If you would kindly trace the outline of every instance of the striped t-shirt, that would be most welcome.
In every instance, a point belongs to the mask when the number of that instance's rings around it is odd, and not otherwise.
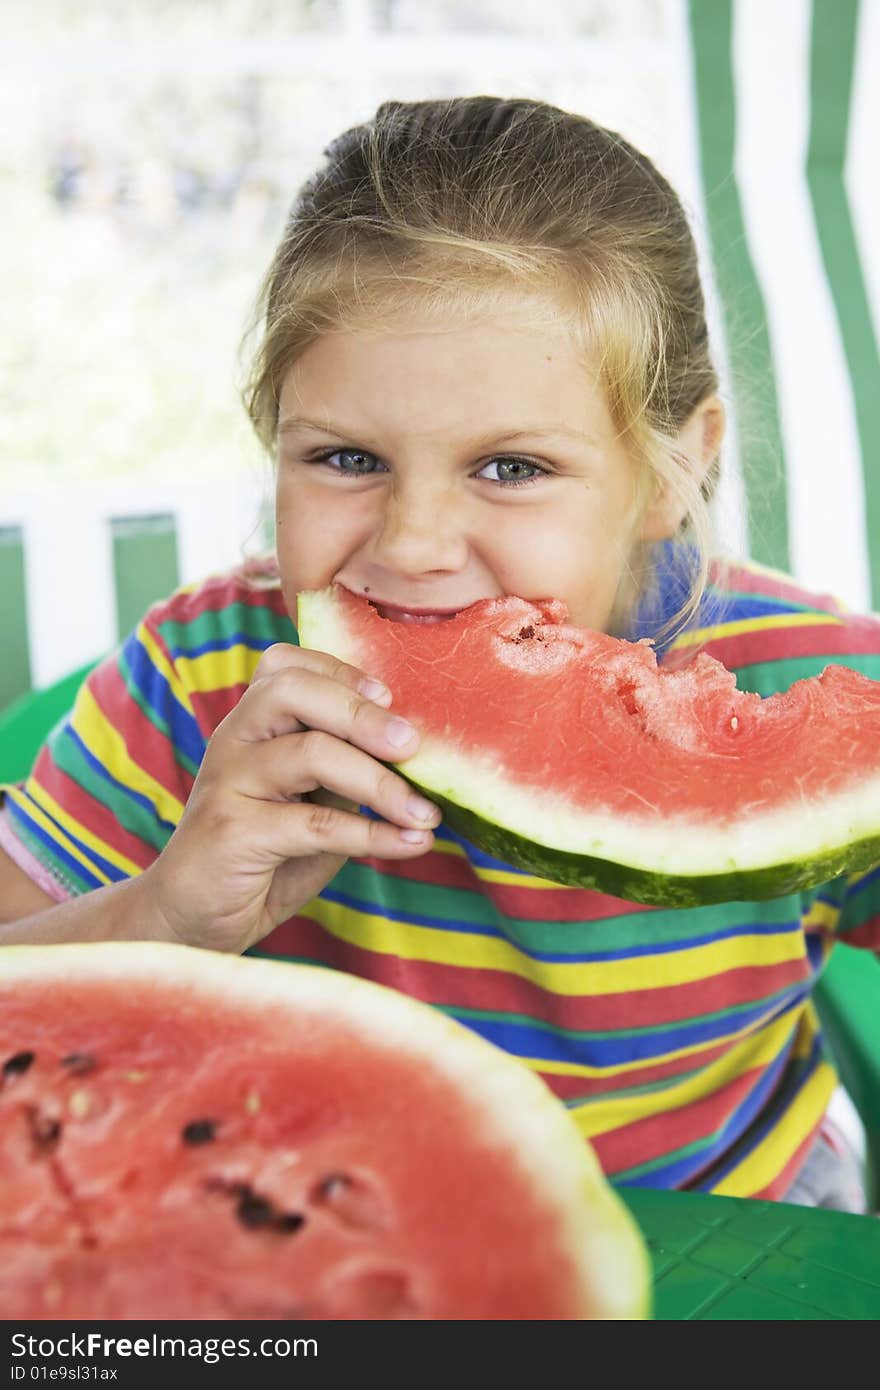
[[[380,982],[428,1002],[513,1054],[543,1077],[590,1139],[607,1174],[619,1183],[771,1198],[785,1193],[811,1145],[837,1078],[824,1057],[810,993],[837,935],[868,948],[880,947],[880,869],[771,901],[730,903],[695,909],[653,909],[591,891],[555,885],[497,862],[442,825],[432,851],[411,861],[349,860],[320,895],[263,941],[254,953],[327,966]],[[266,645],[297,640],[280,592],[237,572],[183,590],[153,609],[128,641],[90,675],[70,716],[55,728],[24,787],[8,789],[0,840],[36,880],[62,899],[135,874],[153,862],[178,822],[210,735],[242,694]],[[767,696],[838,661],[880,680],[880,620],[849,615],[833,600],[804,592],[785,576],[750,565],[716,572],[697,618],[660,652],[662,661],[678,663],[701,647],[736,672],[740,686]],[[676,598],[674,583],[660,588],[652,624]]]

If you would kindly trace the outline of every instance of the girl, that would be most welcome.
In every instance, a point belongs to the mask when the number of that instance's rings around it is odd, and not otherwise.
[[[225,951],[253,950],[368,976],[432,1003],[525,1060],[568,1105],[616,1182],[861,1206],[848,1155],[831,1147],[822,1121],[835,1081],[808,997],[837,933],[865,946],[876,940],[879,873],[776,901],[657,911],[517,873],[454,835],[384,762],[414,753],[419,732],[395,715],[391,693],[364,672],[295,645],[296,594],[335,582],[366,595],[396,622],[436,622],[480,599],[505,594],[564,599],[575,624],[655,640],[664,660],[686,660],[702,643],[763,695],[852,655],[880,677],[880,623],[849,617],[777,573],[708,563],[708,508],[724,426],[691,233],[676,195],[650,162],[618,136],[580,117],[534,101],[481,98],[384,104],[371,122],[342,134],[298,197],[263,288],[262,333],[246,397],[252,421],[277,464],[277,571],[215,577],[153,608],[127,644],[93,673],[23,787],[8,789],[2,820],[3,942],[160,938]]]

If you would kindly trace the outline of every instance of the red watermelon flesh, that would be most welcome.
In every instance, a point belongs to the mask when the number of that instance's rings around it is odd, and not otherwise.
[[[737,689],[735,676],[705,652],[678,670],[659,667],[650,642],[634,643],[569,625],[561,601],[483,600],[451,618],[433,623],[401,623],[382,616],[367,600],[334,586],[299,598],[300,640],[358,665],[390,686],[395,710],[412,719],[424,737],[418,755],[400,766],[407,776],[444,804],[450,818],[486,848],[556,880],[620,891],[623,884],[639,900],[685,904],[744,894],[767,896],[876,861],[880,854],[880,684],[837,664],[769,699]]]
[[[602,1177],[594,1156],[563,1107],[527,1068],[427,1007],[381,987],[324,970],[141,943],[6,949],[0,962],[0,1306],[6,1319],[570,1318],[645,1315],[647,1281],[644,1251],[631,1220]]]

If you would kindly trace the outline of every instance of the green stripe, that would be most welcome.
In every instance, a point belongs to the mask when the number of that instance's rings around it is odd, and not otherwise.
[[[85,870],[79,872],[64,861],[37,836],[30,825],[26,823],[17,815],[15,819],[15,834],[25,847],[43,867],[49,867],[54,877],[73,893],[80,894],[93,888],[93,879],[85,877]],[[27,803],[17,796],[17,809],[21,812],[27,813]]]
[[[167,740],[173,752],[176,763],[183,768],[193,777],[197,776],[200,767],[179,747],[174,744],[169,723],[148,701],[132,676],[124,649],[121,649],[117,659],[118,668],[130,697],[142,713]]]
[[[109,811],[124,829],[161,852],[171,834],[158,820],[158,813],[153,805],[143,808],[129,796],[121,795],[117,785],[109,783],[95,772],[72,739],[63,736],[50,742],[51,753],[56,766]],[[77,844],[84,855],[92,862],[88,848],[73,835],[65,831]]]
[[[786,481],[779,461],[785,457],[765,305],[750,256],[734,169],[735,139],[735,99],[731,52],[732,30],[732,0],[689,0],[690,25],[694,55],[702,174],[714,267],[722,304],[732,370],[732,385],[743,455],[743,473],[750,504],[750,554],[761,563],[786,571],[790,569]]]
[[[111,520],[117,628],[120,639],[136,628],[146,611],[153,603],[163,599],[178,586],[179,578],[176,532],[173,516],[164,514],[150,517],[116,518]]]
[[[742,927],[743,904],[728,902],[694,909],[683,917],[678,909],[658,909],[591,921],[528,920],[497,912],[489,897],[495,886],[487,882],[484,891],[447,887],[400,879],[395,881],[394,913],[433,917],[465,931],[484,926],[498,931],[498,936],[527,953],[542,952],[570,955],[575,965],[579,954],[627,950],[637,947],[670,942],[686,950],[691,939],[711,935],[730,927]],[[375,871],[350,859],[331,883],[330,888],[372,905],[365,910],[383,915],[384,905],[376,901],[377,889]],[[799,931],[800,897],[788,896],[762,902],[755,910],[757,927],[793,922],[792,931]],[[541,889],[527,890],[535,893],[535,907],[539,910]]]
[[[281,641],[296,644],[296,632],[290,618],[276,613],[266,605],[248,606],[240,603],[216,610],[206,610],[188,622],[168,620],[158,624],[158,631],[169,650],[187,656],[208,644],[226,641],[247,638],[249,647]]]
[[[505,1012],[472,1009],[442,1004],[443,1011],[455,1018],[477,1023],[481,1021],[519,1024],[530,1029],[575,1042],[602,1041],[609,1039],[631,1039],[657,1036],[668,1032],[675,1022],[668,1019],[657,1024],[627,1029],[621,1028],[599,1031],[572,1030],[525,1015]],[[731,1019],[764,1003],[769,1010],[774,1003],[784,1001],[790,993],[791,985],[767,995],[728,1008],[690,1017],[685,1021],[691,1026],[717,1020]],[[724,1040],[715,1038],[698,1045],[709,1048]],[[667,1053],[657,1057],[653,1064],[662,1065],[668,1058]],[[671,1050],[678,1051],[678,1045]]]
[[[880,357],[869,310],[869,303],[843,177],[844,173],[858,15],[858,0],[814,0],[811,60],[811,124],[807,166],[807,176],[822,255],[837,316],[852,387],[861,454],[866,508],[866,532],[871,571],[873,607],[880,608],[880,470],[874,465],[880,442]]]
[[[3,660],[0,664],[0,711],[31,689],[31,675],[28,638],[23,544],[20,528],[3,526],[0,530],[0,592],[3,608]]]
[[[757,663],[731,667],[740,689],[752,691],[768,696],[789,688],[795,681],[817,676],[830,664],[843,665],[874,680],[880,680],[880,652],[858,654],[822,653],[804,657],[780,659],[772,663]]]

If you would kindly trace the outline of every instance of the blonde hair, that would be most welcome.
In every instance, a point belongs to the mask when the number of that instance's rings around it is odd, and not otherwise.
[[[576,346],[596,362],[615,425],[640,468],[633,516],[661,489],[677,503],[685,518],[680,531],[690,557],[687,599],[664,627],[682,624],[696,610],[706,586],[712,531],[708,505],[716,474],[697,480],[674,439],[697,404],[716,390],[695,246],[680,200],[649,159],[616,134],[583,117],[536,100],[477,97],[382,104],[371,120],[342,133],[325,151],[326,163],[301,187],[260,293],[253,327],[261,334],[245,387],[245,404],[259,439],[270,452],[275,447],[280,389],[287,371],[309,344],[322,335],[368,324],[378,330],[416,312],[441,324],[485,312],[517,292],[531,295],[557,323],[568,322]],[[622,623],[652,582],[651,547],[641,546],[631,555],[615,609],[614,623]]]

